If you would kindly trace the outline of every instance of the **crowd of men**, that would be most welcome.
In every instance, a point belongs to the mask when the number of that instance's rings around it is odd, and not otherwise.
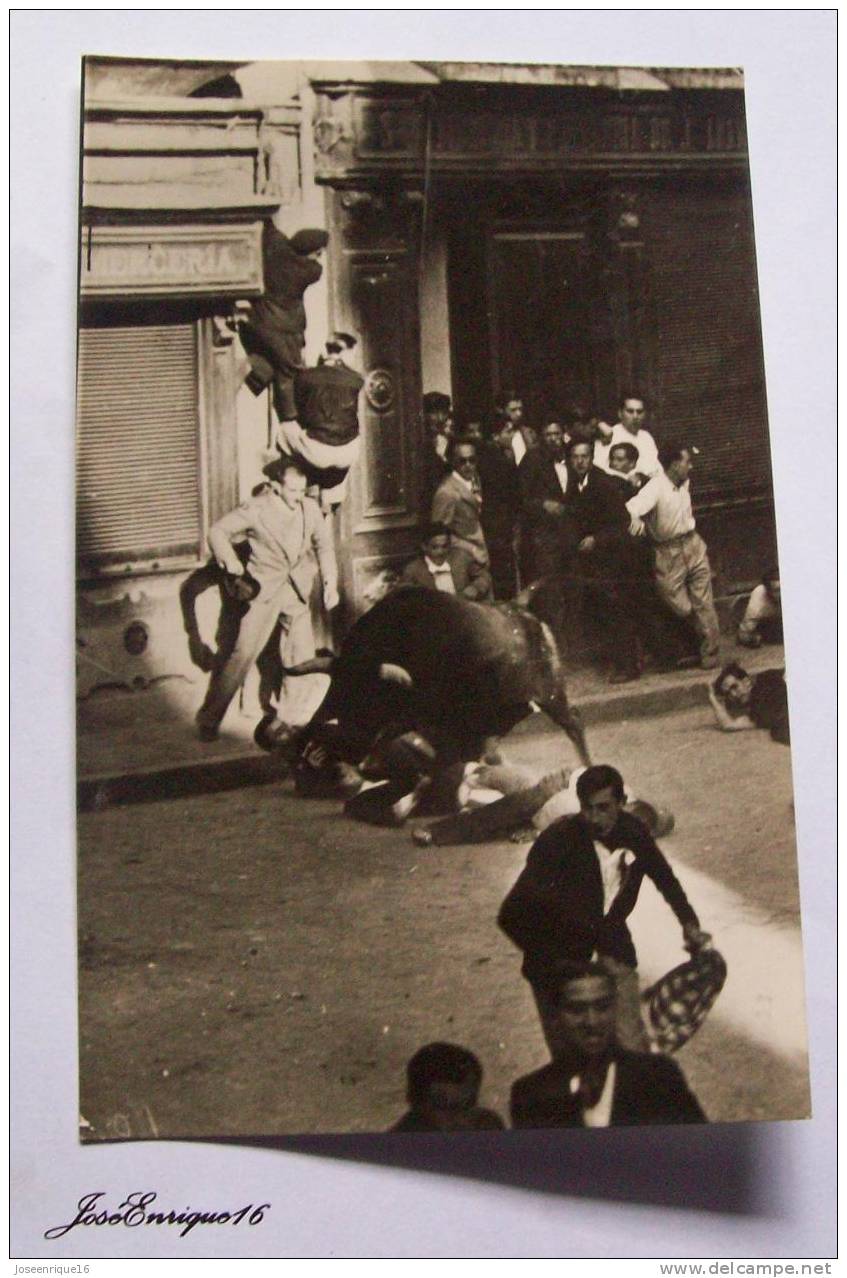
[[[718,666],[719,636],[707,550],[696,530],[689,489],[694,449],[656,442],[646,428],[644,397],[628,391],[621,398],[619,421],[606,426],[581,410],[530,429],[518,395],[506,396],[489,424],[454,422],[448,396],[424,396],[429,521],[421,532],[420,553],[405,565],[398,583],[435,603],[434,590],[483,604],[524,598],[547,621],[562,654],[578,648],[592,615],[609,641],[606,651],[612,682],[637,679],[648,662],[661,669],[695,660],[706,670]],[[538,780],[512,776],[501,758],[461,750],[446,810],[454,815],[422,832],[424,843],[479,841],[531,820],[538,833],[524,869],[502,904],[497,923],[519,950],[552,1061],[512,1086],[510,1115],[513,1126],[601,1126],[650,1122],[702,1122],[705,1116],[678,1068],[646,1034],[635,952],[626,922],[648,876],[677,917],[692,963],[690,977],[702,1010],[714,963],[697,972],[697,957],[714,952],[680,883],[655,841],[662,815],[648,803],[636,807],[615,767],[587,766],[572,786],[562,774]],[[209,531],[213,560],[186,581],[182,600],[193,658],[211,673],[197,721],[200,738],[211,740],[252,663],[260,665],[263,723],[278,723],[282,677],[318,669],[311,606],[318,581],[326,613],[338,604],[337,570],[329,522],[322,504],[307,492],[315,477],[301,457],[281,448],[264,484]],[[365,754],[377,759],[371,742],[362,742],[346,807],[349,816],[382,824],[402,824],[450,771],[434,746],[407,728],[378,735],[383,757],[368,788]],[[396,1126],[404,1131],[503,1126],[499,1116],[477,1106],[482,1070],[473,1054],[453,1044],[433,1043],[414,1055],[408,1070],[409,1111]],[[777,741],[788,741],[787,702],[781,670],[749,676],[740,666],[723,669],[711,687],[712,709],[721,728],[767,727]],[[738,635],[755,647],[778,611],[779,581],[771,572],[749,602]],[[215,654],[201,640],[192,608],[199,591],[218,587],[222,605]],[[400,700],[413,681],[405,669],[388,661],[377,672]],[[294,774],[326,770],[326,759],[311,760],[304,745]],[[338,378],[336,356],[330,351],[324,366]],[[344,375],[342,393],[354,394]]]
[[[425,474],[432,521],[423,538],[422,560],[431,569],[435,563],[428,548],[433,536],[449,533],[451,552],[459,550],[476,569],[471,583],[464,572],[453,588],[475,599],[510,600],[529,587],[534,592],[536,609],[550,625],[563,653],[581,649],[592,633],[606,640],[605,657],[614,683],[637,679],[647,664],[663,670],[697,661],[705,670],[718,666],[719,633],[707,549],[695,526],[689,484],[695,454],[692,448],[669,443],[659,447],[646,426],[646,405],[640,392],[622,393],[618,421],[607,425],[580,407],[531,427],[525,422],[522,398],[516,394],[503,395],[486,428],[477,420],[454,421],[449,396],[436,392],[423,396],[426,449]],[[450,575],[441,568],[436,585],[450,590]]]

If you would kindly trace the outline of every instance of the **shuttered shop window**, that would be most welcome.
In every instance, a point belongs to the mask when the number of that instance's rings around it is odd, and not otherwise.
[[[659,438],[690,441],[703,451],[696,464],[694,485],[698,496],[742,497],[771,490],[770,456],[760,333],[754,243],[745,193],[677,189],[652,202],[649,227],[658,331],[658,381],[654,423]]]
[[[81,329],[79,336],[77,436],[78,557],[81,565],[93,569],[198,555],[202,533],[196,332],[192,324]]]

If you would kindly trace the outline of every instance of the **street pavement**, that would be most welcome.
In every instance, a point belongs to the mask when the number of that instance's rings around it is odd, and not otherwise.
[[[547,1059],[530,991],[520,976],[520,956],[494,924],[499,904],[521,870],[529,846],[502,841],[474,847],[419,848],[406,831],[379,830],[348,821],[336,802],[298,800],[287,781],[195,797],[102,809],[81,815],[79,823],[80,1033],[82,1138],[222,1136],[386,1130],[403,1112],[405,1062],[422,1043],[443,1038],[473,1048],[484,1067],[482,1103],[507,1116],[510,1083]],[[701,920],[728,962],[728,981],[706,1023],[676,1057],[712,1121],[801,1117],[808,1112],[801,938],[789,752],[760,731],[726,735],[716,731],[708,708],[697,706],[679,712],[594,725],[589,735],[593,758],[619,766],[633,792],[673,810],[677,829],[662,844]],[[675,916],[646,880],[632,923],[643,986],[685,958]],[[513,734],[504,747],[509,759],[544,771],[572,760],[571,746],[562,735],[531,730]]]

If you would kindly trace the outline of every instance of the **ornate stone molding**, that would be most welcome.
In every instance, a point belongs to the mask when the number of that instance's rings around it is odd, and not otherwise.
[[[361,87],[333,91],[323,85],[317,89],[314,134],[316,174],[319,180],[343,179],[392,172],[418,176],[427,165],[434,172],[515,172],[568,168],[639,167],[648,172],[670,167],[708,167],[746,163],[746,139],[741,92],[676,92],[630,95],[565,88],[555,100],[508,96],[464,97],[453,92],[440,98],[436,92],[382,91]]]

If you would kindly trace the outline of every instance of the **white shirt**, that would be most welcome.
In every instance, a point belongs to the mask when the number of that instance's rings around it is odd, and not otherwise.
[[[623,872],[627,864],[627,858],[632,859],[633,855],[628,849],[618,848],[612,851],[608,850],[604,845],[595,841],[594,846],[600,870],[603,888],[603,914],[607,914],[621,886]]]
[[[456,471],[452,471],[454,476],[467,491],[471,495],[481,501],[481,494],[479,486],[475,481],[469,481]]]
[[[520,430],[516,430],[512,438],[511,444],[516,464],[519,465],[527,451],[526,443]]]
[[[600,440],[595,441],[593,459],[595,465],[612,474],[609,458],[612,447],[620,443],[629,443],[635,446],[638,451],[638,458],[635,468],[639,473],[649,476],[653,476],[661,471],[656,444],[652,435],[646,429],[641,429],[634,435],[621,423],[616,423],[612,429],[611,440],[607,443]]]
[[[445,593],[455,594],[456,590],[450,565],[447,561],[439,565],[434,563],[428,556],[424,556],[424,561],[428,570],[433,577],[436,589]]]
[[[644,519],[654,542],[661,544],[695,531],[695,526],[688,480],[678,488],[663,471],[659,472],[636,494],[625,505],[630,514]]]
[[[559,483],[563,493],[567,491],[569,475],[566,463],[563,461],[555,461],[554,466]]]
[[[585,1127],[606,1127],[610,1125],[616,1078],[616,1061],[611,1061],[608,1067],[604,1084],[600,1097],[594,1106],[583,1110],[583,1122]],[[570,1081],[569,1087],[572,1095],[576,1095],[579,1090],[581,1081],[580,1076],[576,1074]]]

